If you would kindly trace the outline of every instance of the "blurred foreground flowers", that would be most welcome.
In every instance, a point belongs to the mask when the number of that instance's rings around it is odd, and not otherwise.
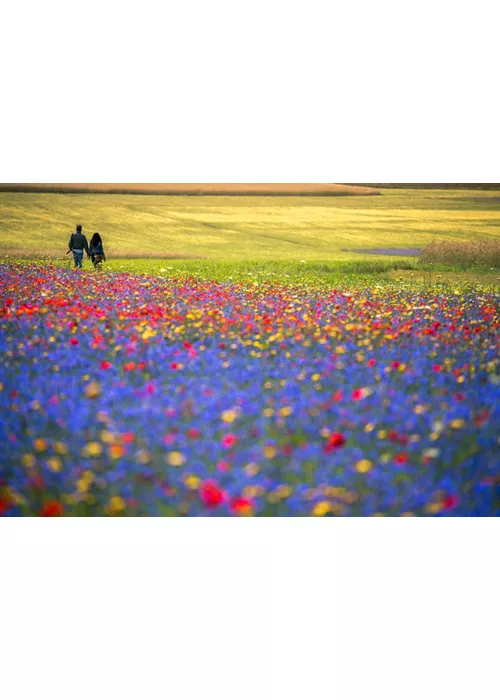
[[[493,291],[382,289],[339,290],[301,285],[222,283],[127,274],[92,275],[48,267],[4,265],[0,267],[0,347],[3,359],[0,386],[0,515],[73,515],[244,515],[500,515],[500,453],[499,294]]]

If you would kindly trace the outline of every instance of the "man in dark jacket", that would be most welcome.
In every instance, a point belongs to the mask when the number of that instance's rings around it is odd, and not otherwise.
[[[90,257],[88,243],[86,238],[82,231],[82,225],[77,225],[75,233],[71,234],[68,245],[70,250],[73,254],[75,264],[75,268],[82,268],[83,252],[87,252],[87,257]]]

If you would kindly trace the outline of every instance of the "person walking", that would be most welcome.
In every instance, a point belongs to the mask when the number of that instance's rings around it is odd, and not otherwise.
[[[95,268],[100,268],[102,262],[107,260],[106,258],[103,247],[102,239],[99,233],[95,232],[92,237],[89,248],[92,261]]]
[[[87,240],[82,231],[82,226],[77,224],[75,233],[71,234],[68,245],[69,249],[73,254],[75,268],[82,268],[83,252],[85,251],[90,258],[90,254]]]

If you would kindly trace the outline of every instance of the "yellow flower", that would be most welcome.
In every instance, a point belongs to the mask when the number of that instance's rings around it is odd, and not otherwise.
[[[367,459],[362,459],[357,462],[355,466],[356,470],[360,473],[366,473],[370,471],[373,467],[373,462]]]
[[[25,498],[20,494],[13,490],[11,490],[10,493],[10,497],[12,501],[15,505],[25,505],[27,502]]]
[[[321,501],[315,505],[312,511],[312,516],[324,516],[331,511],[331,504],[327,501]]]
[[[56,453],[60,455],[67,455],[69,451],[67,446],[66,444],[62,442],[56,441],[53,446]]]
[[[94,480],[94,473],[88,470],[85,470],[80,479],[76,483],[78,490],[82,493],[86,493],[92,484]]]
[[[285,406],[279,410],[280,415],[284,417],[286,417],[292,414],[293,412],[293,408],[290,406]]]
[[[444,509],[442,503],[437,502],[439,503],[430,503],[425,506],[424,511],[427,513],[431,514],[435,514],[440,512]]]
[[[184,482],[187,487],[192,490],[196,490],[200,487],[201,482],[200,478],[194,475],[190,474],[185,477]]]
[[[34,455],[30,454],[24,454],[22,457],[22,463],[24,467],[30,468],[34,467],[36,463],[36,459]]]
[[[292,494],[293,490],[291,486],[287,484],[284,484],[277,487],[275,492],[278,497],[285,499],[287,498]]]
[[[82,455],[89,457],[99,457],[102,453],[102,446],[99,442],[90,442],[85,445],[82,449]]]
[[[108,506],[109,510],[112,514],[116,514],[122,511],[126,508],[126,504],[123,498],[119,496],[114,496],[110,498]]]
[[[232,423],[238,416],[238,412],[233,409],[229,409],[222,412],[221,415],[222,420],[226,423]]]
[[[48,446],[47,440],[46,440],[42,438],[37,438],[34,442],[34,446],[37,451],[42,452],[46,450]]]
[[[450,427],[454,429],[459,429],[465,427],[466,423],[466,421],[462,419],[455,419],[450,422]]]
[[[93,399],[99,397],[101,393],[101,388],[100,383],[96,381],[93,381],[85,386],[84,392],[87,398]]]
[[[168,453],[167,458],[167,462],[170,466],[179,467],[183,465],[186,461],[185,457],[182,452],[174,451]]]
[[[100,434],[100,438],[103,442],[107,444],[111,444],[115,442],[118,438],[117,434],[107,430],[102,430]]]
[[[62,469],[62,465],[63,467],[61,460],[57,457],[50,457],[47,461],[49,468],[54,472],[60,472]]]
[[[264,492],[264,488],[260,485],[256,485],[254,486],[247,486],[243,488],[242,493],[243,497],[251,499],[252,498],[261,496]]]
[[[271,459],[275,457],[277,453],[276,449],[275,447],[271,445],[266,445],[268,446],[265,446],[263,451],[264,457],[268,458],[266,459]]]

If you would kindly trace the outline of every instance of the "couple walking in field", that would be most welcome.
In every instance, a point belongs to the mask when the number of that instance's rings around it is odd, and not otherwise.
[[[75,232],[71,234],[68,245],[69,251],[73,253],[75,268],[82,268],[83,254],[85,250],[87,257],[91,259],[95,268],[100,268],[102,262],[106,260],[101,237],[99,233],[95,232],[90,242],[90,247],[84,234],[83,234],[81,225],[77,225]]]

